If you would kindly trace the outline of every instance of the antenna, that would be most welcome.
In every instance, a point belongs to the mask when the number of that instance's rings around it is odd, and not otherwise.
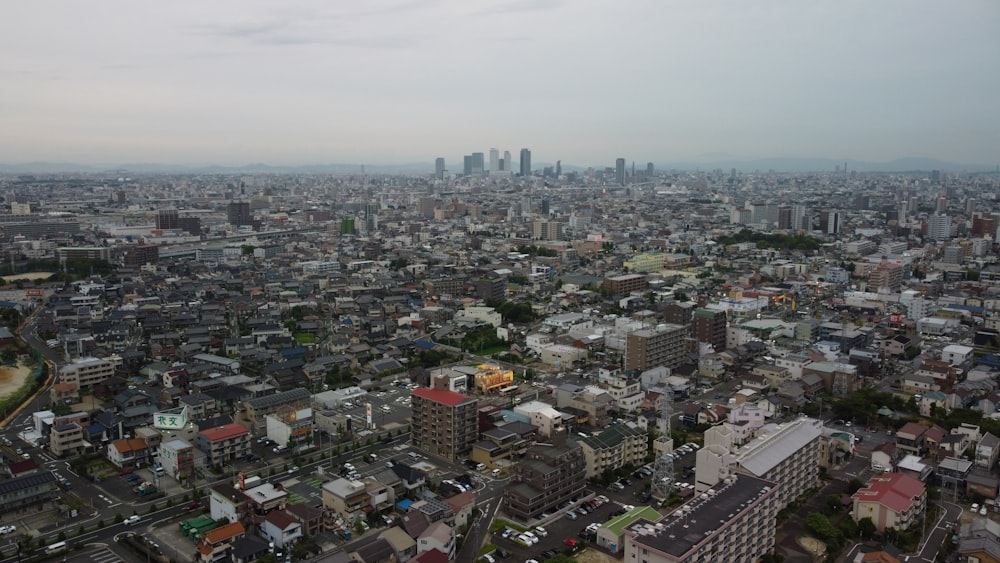
[[[663,404],[658,424],[661,435],[655,440],[654,449],[660,452],[654,463],[654,469],[652,477],[651,492],[654,497],[665,500],[670,496],[675,480],[675,476],[673,464],[673,458],[669,455],[673,449],[673,443],[671,435],[671,424],[673,391],[668,385],[661,388]]]

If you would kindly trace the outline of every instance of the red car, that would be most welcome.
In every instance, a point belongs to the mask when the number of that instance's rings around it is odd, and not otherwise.
[[[571,538],[567,538],[563,540],[564,544],[569,547],[575,547],[577,543],[577,540]]]
[[[119,471],[118,475],[121,476],[126,476],[132,474],[134,470],[131,468],[126,468]]]

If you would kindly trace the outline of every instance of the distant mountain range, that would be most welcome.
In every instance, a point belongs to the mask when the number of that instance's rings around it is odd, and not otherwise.
[[[334,175],[365,174],[431,174],[434,168],[433,160],[423,163],[377,165],[367,164],[327,164],[283,166],[254,163],[239,166],[205,165],[174,165],[155,163],[135,163],[101,166],[62,162],[33,162],[17,164],[0,164],[0,174],[52,174],[75,173],[103,174],[118,176],[130,173],[209,174],[265,173],[278,174],[330,174]],[[741,172],[765,172],[771,170],[778,172],[830,172],[846,164],[848,171],[885,173],[894,172],[927,172],[933,170],[948,172],[997,172],[997,165],[955,163],[929,158],[910,157],[881,162],[846,159],[842,160],[823,158],[778,158],[743,160],[713,154],[700,159],[670,163],[654,164],[657,170],[693,170],[736,169]],[[563,165],[563,171],[583,171],[583,166]],[[536,169],[552,164],[537,163]],[[645,164],[637,162],[635,166],[645,168]]]

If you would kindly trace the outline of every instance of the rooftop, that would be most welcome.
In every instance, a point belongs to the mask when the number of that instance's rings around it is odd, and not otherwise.
[[[423,388],[419,388],[412,391],[412,395],[417,396],[430,401],[454,407],[466,402],[472,402],[476,400],[472,397],[447,390]]]

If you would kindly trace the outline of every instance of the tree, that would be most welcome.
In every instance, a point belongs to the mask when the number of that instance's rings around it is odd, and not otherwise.
[[[843,503],[839,494],[834,493],[827,496],[826,502],[827,508],[830,514],[835,514],[840,511],[843,507]]]
[[[858,521],[857,530],[859,537],[863,539],[872,539],[877,533],[877,528],[871,517],[865,517]]]

